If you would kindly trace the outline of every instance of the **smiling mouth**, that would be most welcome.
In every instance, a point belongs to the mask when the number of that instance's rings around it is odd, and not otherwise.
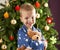
[[[26,23],[30,26],[33,24],[30,23]]]
[[[26,25],[30,26],[34,23],[29,22],[27,22]]]

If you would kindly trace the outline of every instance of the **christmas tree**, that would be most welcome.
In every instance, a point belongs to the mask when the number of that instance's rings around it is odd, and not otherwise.
[[[42,33],[47,40],[48,44],[47,50],[57,50],[57,47],[56,49],[55,45],[58,41],[58,36],[57,38],[58,33],[54,28],[55,23],[54,22],[53,18],[48,5],[48,0],[9,0],[8,2],[8,0],[4,3],[6,4],[0,4],[0,5],[4,7],[0,9],[0,50],[16,50],[17,48],[17,33],[18,29],[22,26],[22,24],[20,20],[20,12],[19,14],[20,6],[24,3],[30,3],[35,7],[37,14],[36,24],[34,25],[36,28],[40,28],[42,32]]]

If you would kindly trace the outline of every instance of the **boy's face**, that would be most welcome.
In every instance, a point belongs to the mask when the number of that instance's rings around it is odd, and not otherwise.
[[[23,11],[20,18],[24,25],[28,28],[33,28],[31,27],[35,24],[36,18],[36,14],[35,10],[31,11]]]

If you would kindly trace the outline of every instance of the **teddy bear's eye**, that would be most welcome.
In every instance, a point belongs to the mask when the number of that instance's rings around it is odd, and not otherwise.
[[[34,35],[36,35],[35,33]]]

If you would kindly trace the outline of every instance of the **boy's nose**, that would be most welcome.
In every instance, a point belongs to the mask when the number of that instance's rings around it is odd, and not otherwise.
[[[32,21],[32,19],[28,19],[28,22],[31,23]]]

